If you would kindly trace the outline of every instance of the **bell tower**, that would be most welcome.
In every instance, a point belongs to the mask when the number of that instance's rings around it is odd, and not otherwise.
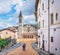
[[[22,12],[20,10],[19,19],[18,30],[18,38],[21,38],[22,36],[22,29],[23,27],[22,20],[23,16],[22,18]]]

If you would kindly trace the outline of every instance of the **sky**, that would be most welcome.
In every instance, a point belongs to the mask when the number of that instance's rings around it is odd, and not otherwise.
[[[7,28],[8,27],[17,26],[18,24],[18,17],[21,9],[22,12],[23,18],[23,24],[36,24],[35,19],[34,13],[35,9],[35,0],[0,0],[0,29]]]

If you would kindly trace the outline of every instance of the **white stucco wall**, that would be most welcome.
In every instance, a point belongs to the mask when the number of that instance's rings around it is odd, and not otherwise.
[[[60,42],[59,44],[60,37],[60,33],[59,35],[60,31],[60,27],[59,29],[60,25],[60,5],[59,7],[60,3],[60,0],[54,0],[54,1],[53,5],[52,2],[53,0],[51,0],[50,3],[50,14],[53,13],[54,19],[54,24],[50,26],[50,38],[51,41],[51,36],[53,36],[54,40],[53,39],[53,44],[50,40],[50,51],[52,53],[56,53],[54,54],[60,55]],[[45,40],[44,46],[46,51],[48,51],[48,0],[41,0],[41,4],[38,5],[38,15],[37,13],[38,19],[38,23],[40,20],[41,26],[40,30],[39,28],[38,31],[38,35],[40,35],[40,45],[41,43],[40,48],[42,48],[42,44],[43,36],[44,34],[44,42]],[[56,13],[58,13],[58,20],[56,22],[56,15],[55,17]],[[44,12],[42,9],[42,3],[44,3]],[[44,29],[42,26],[42,20],[44,20]],[[39,7],[40,9],[40,17],[39,14]],[[56,31],[54,31],[54,28],[56,28]],[[57,49],[57,50],[54,49],[58,48]],[[41,33],[42,30],[42,35]]]
[[[50,37],[53,36],[53,42],[54,43],[50,42],[50,52],[57,54],[55,55],[60,55],[60,42],[59,44],[60,40],[60,36],[59,31],[60,33],[60,27],[59,29],[60,25],[60,5],[59,7],[60,3],[60,0],[54,0],[54,1],[53,5],[51,0],[50,5],[50,14],[53,13],[54,20],[54,24],[52,25],[51,26]],[[56,22],[56,12],[58,15],[58,20]],[[54,27],[56,30],[57,31],[54,31]],[[56,49],[57,47],[57,51]]]
[[[42,44],[43,42],[42,41],[43,41],[43,35],[44,35],[44,46],[46,51],[48,51],[48,9],[47,8],[48,8],[48,5],[47,5],[48,4],[48,0],[45,1],[45,0],[43,0],[41,1],[41,4],[38,5],[38,8],[40,8],[40,16],[38,15],[39,16],[39,19],[38,20],[40,20],[41,28],[38,30],[39,32],[38,33],[40,34],[40,43],[41,43],[40,48],[42,48]],[[44,3],[44,10],[42,10],[42,5]],[[43,22],[42,21],[44,20],[44,28],[43,28]],[[39,15],[39,12],[38,12]],[[40,5],[40,6],[39,6]],[[39,10],[39,9],[38,9]],[[39,32],[40,32],[40,33]],[[42,32],[42,33],[41,32]],[[40,33],[41,33],[41,34]]]
[[[51,29],[50,34],[50,38],[52,35],[53,39],[53,42],[50,41],[50,52],[55,53],[55,54],[60,55],[60,28],[56,28],[56,31],[54,31],[54,29],[55,27]],[[56,49],[57,47],[57,51]]]

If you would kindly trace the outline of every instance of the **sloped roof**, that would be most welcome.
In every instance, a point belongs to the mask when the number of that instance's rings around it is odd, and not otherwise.
[[[8,30],[12,32],[17,32],[15,31],[7,28],[5,29],[0,30],[0,32],[6,30]]]

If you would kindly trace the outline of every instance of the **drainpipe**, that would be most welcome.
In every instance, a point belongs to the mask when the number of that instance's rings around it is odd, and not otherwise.
[[[50,54],[50,0],[48,0],[48,51]]]

